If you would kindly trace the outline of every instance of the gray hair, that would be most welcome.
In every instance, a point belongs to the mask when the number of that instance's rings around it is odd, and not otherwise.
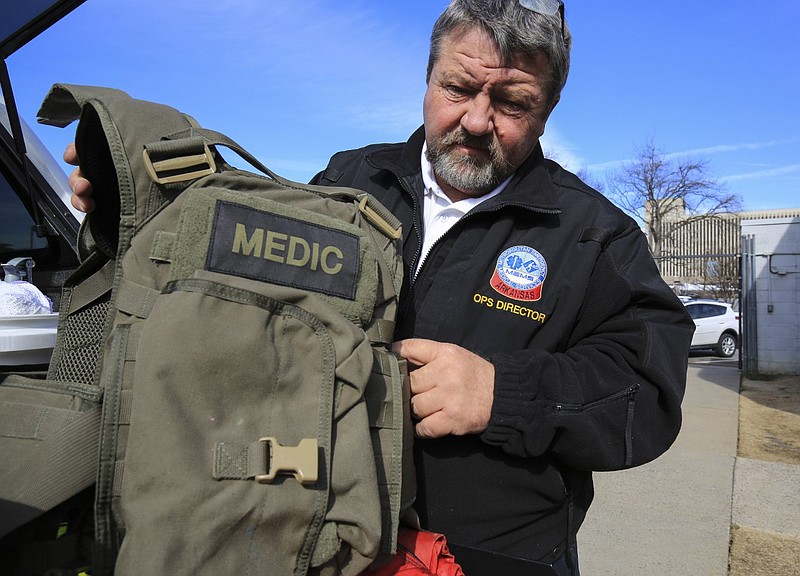
[[[431,71],[439,56],[443,40],[453,31],[461,27],[481,27],[494,41],[506,66],[516,57],[532,58],[542,52],[549,60],[550,75],[548,86],[551,103],[555,102],[566,83],[570,64],[571,35],[565,21],[563,39],[561,18],[559,14],[552,16],[540,14],[522,6],[518,0],[452,0],[446,9],[437,20],[432,31],[426,81],[430,80]]]

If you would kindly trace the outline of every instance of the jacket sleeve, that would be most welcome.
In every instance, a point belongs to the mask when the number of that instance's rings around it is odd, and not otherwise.
[[[556,353],[533,349],[489,356],[495,367],[495,393],[490,424],[481,436],[484,442],[502,447],[507,453],[520,456],[538,456],[548,452],[566,465],[579,470],[616,470],[644,464],[661,455],[675,441],[681,425],[681,404],[684,393],[690,341],[694,326],[682,304],[661,279],[640,230],[629,231],[610,241],[600,253],[588,283],[577,323],[564,350]]]

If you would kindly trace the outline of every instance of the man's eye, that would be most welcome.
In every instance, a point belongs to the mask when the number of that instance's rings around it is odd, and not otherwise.
[[[467,91],[463,88],[459,86],[455,85],[447,85],[444,90],[450,95],[459,97],[467,94]]]
[[[504,101],[500,101],[499,104],[501,108],[505,113],[513,115],[520,114],[524,113],[526,111],[525,106],[515,101],[506,100]]]

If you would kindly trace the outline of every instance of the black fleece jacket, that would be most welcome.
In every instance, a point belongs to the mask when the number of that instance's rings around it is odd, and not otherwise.
[[[661,279],[639,226],[605,198],[555,163],[544,159],[538,147],[501,194],[473,209],[436,243],[414,278],[422,240],[422,184],[420,158],[425,133],[421,127],[405,144],[376,145],[336,154],[314,183],[355,187],[373,194],[402,221],[406,275],[396,338],[419,337],[458,344],[490,360],[495,368],[495,393],[489,426],[481,435],[415,441],[418,484],[417,508],[425,528],[444,533],[450,541],[527,558],[549,560],[561,554],[567,541],[574,538],[593,496],[591,471],[616,470],[644,464],[661,455],[674,442],[679,430],[692,322],[681,303]]]

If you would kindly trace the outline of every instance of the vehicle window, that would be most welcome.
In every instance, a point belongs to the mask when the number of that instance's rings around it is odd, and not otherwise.
[[[0,261],[5,262],[13,256],[23,253],[46,249],[48,245],[47,239],[38,237],[33,231],[34,222],[18,197],[6,179],[4,175],[0,174]]]
[[[689,307],[690,316],[694,319],[701,319],[725,315],[726,311],[726,307],[712,304],[696,304]]]

